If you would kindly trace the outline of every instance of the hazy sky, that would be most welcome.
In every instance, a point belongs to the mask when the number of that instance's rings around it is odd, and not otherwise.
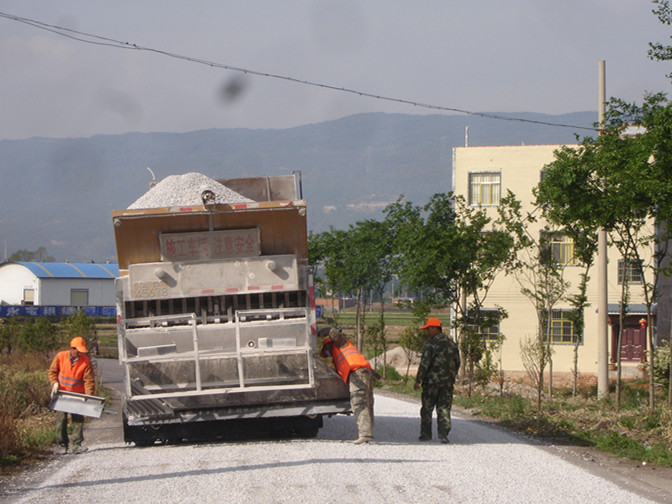
[[[598,60],[605,59],[607,95],[640,102],[646,91],[670,91],[671,63],[650,61],[647,56],[648,41],[669,43],[672,28],[662,25],[652,13],[651,0],[336,0],[114,0],[45,1],[0,0],[0,12],[209,62],[405,100],[467,111],[563,113],[598,109]],[[0,139],[18,139],[36,136],[77,137],[138,131],[182,132],[212,128],[283,128],[328,120],[360,112],[438,113],[430,110],[273,78],[246,74],[168,57],[152,52],[122,49],[80,42],[12,20],[0,17],[1,104]]]

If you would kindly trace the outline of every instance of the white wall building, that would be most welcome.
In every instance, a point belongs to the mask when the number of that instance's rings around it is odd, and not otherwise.
[[[115,296],[114,279],[119,275],[118,264],[75,263],[24,262],[9,262],[0,264],[0,306],[75,306],[79,307],[92,306],[115,306]]]

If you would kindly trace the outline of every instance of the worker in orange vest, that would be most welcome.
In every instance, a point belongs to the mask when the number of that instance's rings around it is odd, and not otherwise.
[[[321,357],[332,357],[334,367],[345,383],[349,386],[351,406],[358,426],[358,437],[353,443],[358,444],[365,444],[373,440],[373,371],[367,359],[345,337],[339,329],[332,328],[329,332],[329,336],[324,340],[321,352]]]
[[[90,360],[87,355],[88,351],[84,339],[78,335],[70,341],[70,349],[59,352],[54,358],[47,374],[52,387],[51,393],[52,397],[59,391],[67,391],[89,395],[93,395],[95,387],[94,373]],[[73,446],[72,453],[77,454],[86,452],[88,448],[82,446],[84,416],[72,413],[73,434],[72,438]],[[59,413],[57,424],[57,441],[60,446],[59,453],[64,454],[68,451],[69,439],[67,429],[68,422],[67,413]]]

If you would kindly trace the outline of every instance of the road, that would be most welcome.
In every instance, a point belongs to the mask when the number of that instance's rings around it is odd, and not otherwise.
[[[354,419],[348,415],[325,419],[325,425],[315,439],[254,440],[157,446],[140,448],[123,444],[119,415],[104,415],[87,423],[85,434],[90,450],[86,454],[56,457],[21,476],[4,481],[0,493],[0,501],[12,503],[87,503],[91,502],[234,503],[338,502],[355,501],[370,503],[531,503],[625,503],[672,502],[672,495],[637,478],[626,477],[567,454],[557,447],[543,446],[456,411],[449,445],[417,441],[419,401],[380,392],[375,397],[375,443],[355,446],[349,441],[357,437]],[[120,380],[116,363],[110,361],[102,365],[106,386],[119,387]]]

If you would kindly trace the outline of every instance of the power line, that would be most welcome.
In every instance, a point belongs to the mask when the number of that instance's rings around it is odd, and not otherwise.
[[[31,19],[0,12],[0,17],[25,24],[43,30],[80,42],[123,49],[150,52],[173,58],[195,63],[251,75],[282,80],[304,85],[347,93],[369,98],[440,111],[452,112],[490,119],[512,121],[548,126],[594,131],[599,131],[598,128],[550,122],[485,113],[444,106],[430,104],[386,96],[348,88],[301,79],[289,76],[259,71],[206,60],[158,49],[141,46],[137,44],[113,39],[54,25]]]

